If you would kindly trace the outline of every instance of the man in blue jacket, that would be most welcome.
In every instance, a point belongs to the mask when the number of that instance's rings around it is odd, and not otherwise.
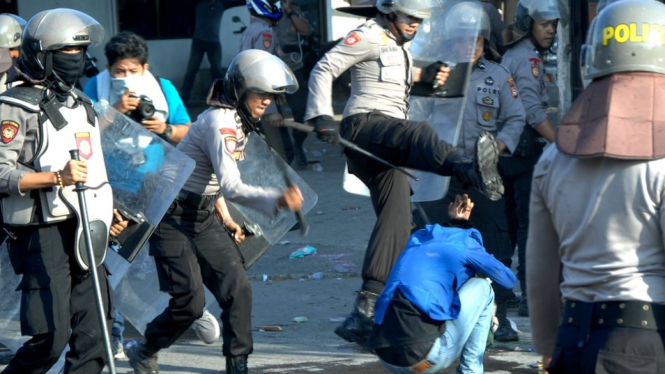
[[[445,226],[430,225],[412,235],[406,247],[391,272],[383,292],[377,300],[375,312],[375,326],[369,343],[384,364],[392,373],[436,373],[448,367],[461,355],[458,373],[483,373],[483,357],[493,315],[494,294],[489,281],[484,278],[475,278],[476,273],[480,273],[508,289],[515,286],[516,278],[512,271],[485,251],[481,235],[468,221],[473,205],[467,195],[457,195],[454,203],[449,206],[450,221]]]

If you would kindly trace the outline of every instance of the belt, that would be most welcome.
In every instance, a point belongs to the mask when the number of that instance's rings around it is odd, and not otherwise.
[[[588,303],[576,301],[566,301],[562,321],[562,325],[600,327],[621,327],[638,328],[652,330],[665,330],[665,305],[638,301],[619,301]]]
[[[217,195],[201,195],[190,192],[189,191],[181,190],[178,194],[175,200],[182,204],[185,207],[202,210],[207,210],[212,202],[213,203],[216,199]]]

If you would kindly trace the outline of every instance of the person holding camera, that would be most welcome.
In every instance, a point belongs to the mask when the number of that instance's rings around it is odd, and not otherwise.
[[[89,80],[86,85],[84,91],[94,102],[105,100],[120,112],[127,115],[152,132],[171,142],[179,142],[187,133],[191,121],[182,100],[173,84],[168,80],[153,76],[149,70],[147,44],[143,38],[134,33],[124,31],[111,38],[105,47],[105,54],[107,58],[107,69]]]

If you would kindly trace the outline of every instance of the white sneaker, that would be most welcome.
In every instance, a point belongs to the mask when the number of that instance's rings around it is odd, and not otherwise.
[[[218,322],[212,314],[204,309],[203,316],[194,322],[192,326],[199,340],[207,344],[211,344],[215,343],[220,336],[220,327]]]
[[[122,343],[117,341],[112,343],[112,352],[114,356],[114,359],[125,359],[126,357]]]

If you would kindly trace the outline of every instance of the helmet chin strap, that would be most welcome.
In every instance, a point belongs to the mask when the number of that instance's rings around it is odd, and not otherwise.
[[[246,95],[242,95],[244,96],[238,101],[238,104],[236,110],[241,119],[242,124],[244,132],[247,134],[254,131],[257,131],[257,126],[256,126],[260,119],[256,119],[251,116],[251,112],[247,103],[245,99]]]
[[[398,26],[397,21],[398,16],[393,11],[385,16],[388,22],[392,24],[395,29],[397,33],[396,37],[399,45],[402,45],[414,39],[416,35],[416,31],[411,35],[403,33]]]

